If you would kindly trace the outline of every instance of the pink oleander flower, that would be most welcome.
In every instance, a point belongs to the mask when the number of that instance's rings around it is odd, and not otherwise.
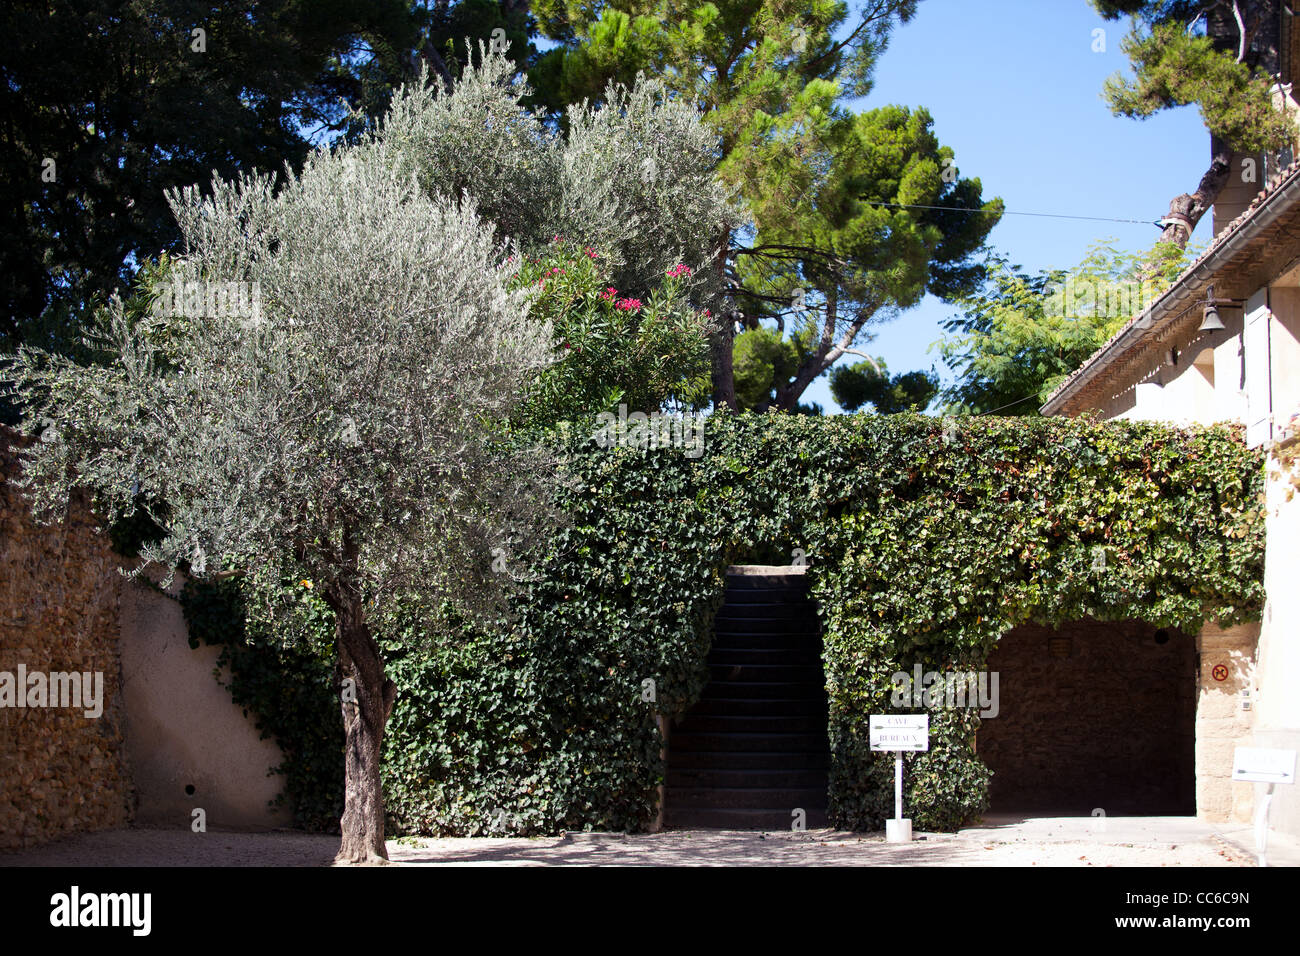
[[[629,312],[638,311],[642,306],[640,299],[626,298],[617,299],[614,306],[620,310]]]
[[[612,300],[617,294],[617,290],[613,287],[608,287],[601,295],[602,300]]]
[[[544,274],[548,277],[554,275],[564,275],[564,270],[558,267],[554,267],[550,269]]]
[[[667,276],[672,277],[689,276],[693,274],[693,270],[688,266],[683,263],[679,263],[667,271]]]

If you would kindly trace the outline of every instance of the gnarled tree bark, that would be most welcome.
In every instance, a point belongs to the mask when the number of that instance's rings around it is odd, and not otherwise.
[[[1170,201],[1169,209],[1164,221],[1160,241],[1172,243],[1184,249],[1201,218],[1210,210],[1231,177],[1231,161],[1234,153],[1226,144],[1216,140],[1213,146],[1214,151],[1211,163],[1194,192],[1181,194]]]
[[[801,364],[792,381],[776,390],[775,404],[778,409],[789,412],[795,411],[802,395],[815,379],[829,369],[845,354],[860,354],[874,365],[874,360],[853,348],[854,343],[869,319],[877,312],[875,305],[865,304],[854,313],[853,320],[843,329],[837,340],[839,300],[833,292],[827,299],[821,333],[815,349]]]
[[[380,650],[371,633],[360,598],[344,595],[336,608],[336,631],[341,682],[351,681],[352,693],[341,693],[341,704],[345,733],[345,807],[341,820],[342,841],[335,862],[342,864],[370,864],[386,862],[385,819],[380,767],[384,731],[396,697],[396,684],[386,677]]]

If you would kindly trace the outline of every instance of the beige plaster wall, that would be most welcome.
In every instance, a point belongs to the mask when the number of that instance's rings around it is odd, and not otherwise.
[[[1244,423],[1247,413],[1242,338],[1244,314],[1240,308],[1223,307],[1218,311],[1226,329],[1214,332],[1199,332],[1177,346],[1176,361],[1169,365],[1167,353],[1132,376],[1132,380],[1098,406],[1103,417],[1185,424]],[[1271,286],[1267,292],[1271,316],[1269,327],[1270,356],[1269,375],[1274,421],[1280,429],[1293,414],[1300,412],[1300,289],[1290,284],[1296,278],[1289,276],[1282,280],[1289,284]]]
[[[1233,155],[1229,178],[1212,206],[1212,221],[1213,231],[1216,235],[1233,220],[1242,215],[1266,184],[1265,160],[1263,155],[1240,152]]]
[[[98,718],[71,707],[0,707],[0,848],[32,845],[72,833],[123,826],[132,821],[192,829],[194,808],[205,810],[207,827],[258,827],[287,825],[288,813],[267,806],[280,790],[282,777],[267,774],[282,759],[278,746],[261,735],[213,675],[218,648],[190,649],[179,603],[120,574],[123,563],[85,504],[77,501],[64,524],[38,526],[13,480],[20,472],[21,435],[0,425],[0,672],[96,672],[103,673],[104,711]]]
[[[1267,597],[1259,641],[1254,746],[1300,751],[1300,493],[1291,480],[1295,470],[1287,471],[1275,456],[1270,459],[1266,489],[1266,513],[1267,543],[1265,579]],[[1300,836],[1300,784],[1276,786],[1269,814],[1273,829]],[[1257,797],[1263,794],[1266,784],[1256,784]]]
[[[1177,348],[1177,356],[1162,356],[1159,362],[1146,368],[1138,378],[1101,406],[1102,417],[1147,421],[1159,421],[1187,425],[1245,421],[1246,403],[1243,382],[1242,332],[1244,317],[1241,310],[1225,308],[1219,312],[1226,329],[1215,332],[1200,332]],[[1166,358],[1175,359],[1170,365]]]
[[[267,774],[282,758],[273,740],[261,740],[252,722],[213,676],[219,648],[204,646],[191,650],[180,604],[142,585],[134,583],[123,591],[121,602],[121,658],[125,699],[127,756],[137,795],[136,822],[162,826],[191,827],[195,807],[205,810],[207,827],[252,828],[289,825],[287,812],[267,806],[281,790],[281,777]]]
[[[1275,434],[1286,425],[1291,416],[1300,413],[1300,287],[1271,287],[1269,294],[1270,309],[1274,315],[1270,330],[1271,360],[1271,372]]]

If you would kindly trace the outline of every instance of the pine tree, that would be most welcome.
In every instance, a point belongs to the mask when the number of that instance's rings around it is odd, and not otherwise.
[[[747,224],[736,231],[719,226],[715,271],[727,294],[713,341],[714,406],[736,408],[735,329],[803,327],[811,320],[816,330],[797,365],[777,386],[771,403],[792,411],[811,382],[870,339],[869,325],[895,316],[930,291],[946,298],[972,290],[980,272],[975,257],[1001,213],[1000,201],[983,201],[979,179],[960,177],[952,151],[940,145],[926,111],[889,106],[854,116],[845,107],[846,98],[870,93],[873,69],[896,25],[912,19],[916,0],[869,0],[855,9],[842,2],[795,4],[778,0],[587,2],[544,0],[533,7],[542,33],[560,45],[541,56],[531,74],[547,102],[557,104],[579,96],[598,96],[605,81],[647,70],[700,112],[717,136],[716,175],[746,204]]]
[[[1159,241],[1185,247],[1197,225],[1230,180],[1235,153],[1277,151],[1293,145],[1296,135],[1295,123],[1275,105],[1273,88],[1280,72],[1282,11],[1279,0],[1093,0],[1094,6],[1109,21],[1130,15],[1134,27],[1122,45],[1134,68],[1132,79],[1116,74],[1107,81],[1104,93],[1114,114],[1143,119],[1165,109],[1196,104],[1211,138],[1211,163],[1195,189],[1171,199]]]

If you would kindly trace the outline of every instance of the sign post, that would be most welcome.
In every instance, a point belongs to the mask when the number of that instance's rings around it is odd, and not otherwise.
[[[1267,789],[1259,803],[1255,823],[1255,838],[1260,867],[1267,867],[1266,855],[1269,809],[1276,783],[1293,784],[1295,779],[1296,751],[1262,748],[1235,748],[1232,780],[1267,783]]]
[[[912,840],[911,820],[902,816],[903,797],[902,792],[903,752],[928,752],[928,715],[871,715],[869,719],[869,741],[871,750],[879,752],[895,752],[895,814],[893,819],[886,822],[887,843],[906,843]]]

